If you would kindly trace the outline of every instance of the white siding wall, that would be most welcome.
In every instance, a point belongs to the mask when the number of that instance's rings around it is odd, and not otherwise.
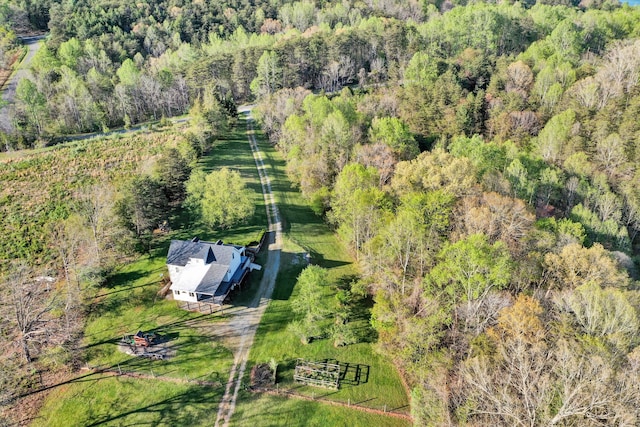
[[[168,267],[170,278],[172,283],[176,283],[179,275],[183,268],[184,267],[173,265],[169,265]]]
[[[197,302],[197,294],[192,292],[174,290],[173,293],[174,300],[186,301],[193,302]]]
[[[225,281],[229,281],[240,265],[241,260],[241,256],[239,251],[234,249],[233,256],[231,260],[229,268],[225,277]]]

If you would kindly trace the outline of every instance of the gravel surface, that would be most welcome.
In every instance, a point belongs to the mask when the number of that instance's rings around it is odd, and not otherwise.
[[[23,78],[31,77],[31,72],[29,71],[30,63],[41,45],[40,41],[45,38],[44,34],[39,36],[20,37],[23,42],[27,47],[28,51],[22,61],[18,66],[17,71],[11,76],[2,93],[2,100],[9,103],[0,109],[0,130],[10,134],[13,130],[10,117],[10,112],[12,109],[18,82]]]
[[[282,243],[280,216],[271,189],[271,185],[264,166],[263,160],[253,133],[253,123],[250,112],[251,107],[239,110],[248,116],[247,127],[249,140],[260,177],[266,205],[269,226],[268,257],[260,284],[260,288],[253,300],[248,307],[240,309],[234,312],[228,321],[221,325],[216,323],[217,333],[227,337],[227,344],[234,353],[234,361],[216,419],[216,426],[228,426],[235,407],[237,397],[245,371],[250,349],[261,318],[271,298],[279,268]]]

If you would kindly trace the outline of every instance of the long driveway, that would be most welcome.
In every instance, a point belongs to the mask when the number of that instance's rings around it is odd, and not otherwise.
[[[237,397],[246,368],[249,352],[262,316],[271,298],[275,285],[277,275],[280,265],[280,254],[282,246],[282,229],[279,212],[272,191],[270,180],[266,172],[265,165],[254,134],[250,107],[239,110],[240,112],[247,115],[247,134],[261,182],[267,213],[269,232],[268,258],[266,263],[263,267],[264,271],[259,290],[253,300],[246,309],[236,312],[224,326],[218,324],[219,332],[229,336],[234,336],[238,338],[232,348],[234,355],[234,361],[217,416],[215,424],[216,427],[227,427],[235,409]]]
[[[22,41],[27,47],[27,53],[15,72],[14,72],[5,86],[2,95],[2,100],[8,103],[0,109],[0,130],[9,133],[13,131],[9,114],[14,100],[18,83],[22,78],[31,77],[31,74],[29,70],[30,64],[33,58],[41,45],[40,41],[46,36],[41,34],[40,36],[20,37]]]

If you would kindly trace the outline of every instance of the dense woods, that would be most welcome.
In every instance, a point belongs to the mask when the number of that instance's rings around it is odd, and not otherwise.
[[[21,343],[25,360],[30,361],[40,319],[50,316],[62,330],[73,322],[52,308],[73,301],[77,283],[100,279],[118,251],[146,250],[150,233],[172,208],[186,207],[212,225],[229,226],[239,219],[218,196],[201,191],[208,180],[233,183],[233,171],[223,170],[214,176],[190,169],[215,132],[227,127],[238,104],[257,101],[254,112],[267,136],[285,156],[290,179],[351,248],[363,273],[356,285],[373,299],[372,323],[378,334],[378,350],[398,364],[410,387],[415,425],[638,425],[640,392],[638,233],[640,229],[640,10],[609,1],[488,3],[457,1],[285,2],[144,1],[137,3],[87,1],[33,1],[18,5],[9,2],[0,7],[0,25],[48,27],[51,34],[33,62],[33,80],[23,80],[18,87],[14,118],[16,133],[4,136],[3,150],[48,144],[61,134],[95,131],[190,113],[192,131],[161,151],[151,146],[120,147],[120,140],[103,140],[97,152],[80,146],[64,148],[105,164],[105,151],[116,150],[125,158],[97,167],[96,177],[74,170],[75,155],[54,163],[46,154],[3,163],[0,209],[4,238],[0,246],[8,298],[4,305],[21,306],[21,297],[40,298],[41,312],[19,314],[0,330]],[[300,286],[305,289],[296,309],[307,317],[291,327],[303,341],[314,334],[314,288],[324,281],[324,271],[309,269]],[[67,285],[55,301],[42,290],[20,291],[35,278],[35,265],[64,273]],[[16,199],[28,163],[39,171],[33,182],[48,178],[48,194]],[[133,170],[128,156],[153,157],[153,167],[129,180],[122,177]],[[76,176],[72,189],[55,181],[62,173]],[[18,382],[17,378],[0,379],[0,385]],[[351,340],[337,332],[342,346]]]

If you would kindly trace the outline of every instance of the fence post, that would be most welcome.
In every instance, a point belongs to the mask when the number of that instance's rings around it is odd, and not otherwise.
[[[387,408],[386,403],[384,406],[384,411],[386,414]]]
[[[350,397],[348,400],[348,406],[350,406]]]
[[[118,365],[118,369],[120,377],[122,374],[121,368],[119,363]]]

